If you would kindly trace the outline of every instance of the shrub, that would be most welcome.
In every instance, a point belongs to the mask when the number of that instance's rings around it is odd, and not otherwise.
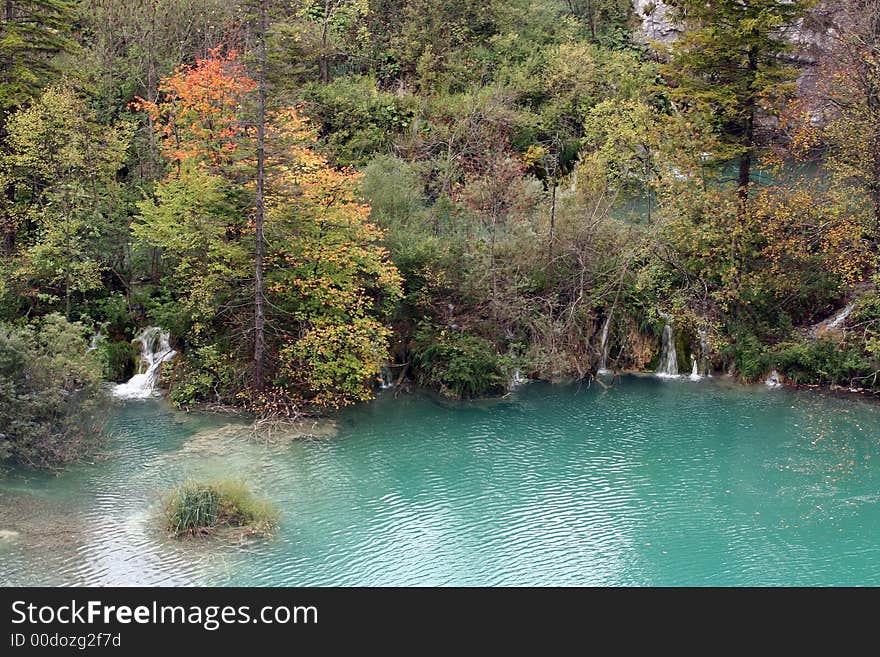
[[[138,355],[138,348],[130,342],[112,342],[106,341],[102,348],[105,359],[104,368],[105,376],[111,381],[122,382],[131,378],[135,372]]]
[[[278,511],[271,503],[256,498],[243,482],[221,480],[206,483],[189,481],[177,487],[166,496],[163,502],[165,525],[174,537],[187,535],[198,536],[210,534],[223,526],[248,528],[254,534],[268,535],[278,522]]]
[[[101,359],[87,352],[84,325],[70,322],[60,315],[52,314],[43,318],[38,326],[13,326],[0,324],[0,460],[31,467],[51,467],[77,459],[96,443],[102,432],[99,409],[102,398]]]
[[[195,347],[181,355],[175,365],[170,393],[170,397],[176,405],[185,408],[206,402],[225,403],[233,400],[236,392],[243,388],[242,369],[238,364],[226,345],[210,345]]]
[[[439,388],[445,394],[461,398],[470,398],[482,395],[502,392],[506,389],[507,370],[505,358],[497,353],[492,343],[485,339],[458,331],[443,329],[438,332],[423,326],[416,332],[413,352],[416,366],[417,381],[421,384]]]
[[[772,360],[768,365],[777,369],[788,380],[795,384],[818,384],[823,383],[849,385],[853,379],[867,375],[877,369],[858,349],[833,339],[822,339],[803,342],[797,342],[781,344],[771,351],[769,356]]]

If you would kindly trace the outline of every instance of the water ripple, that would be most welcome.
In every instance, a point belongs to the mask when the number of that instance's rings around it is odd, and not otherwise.
[[[249,443],[244,425],[222,417],[181,415],[157,400],[118,405],[112,422],[115,434],[106,461],[76,467],[58,477],[18,473],[0,483],[0,584],[83,585],[678,585],[880,584],[880,522],[878,460],[880,456],[880,410],[875,405],[825,395],[733,386],[722,380],[694,382],[628,378],[610,390],[530,384],[504,400],[454,404],[427,396],[383,396],[374,403],[347,410],[339,418],[336,438],[272,446]],[[156,528],[157,502],[162,492],[186,477],[241,477],[277,504],[283,516],[279,534],[265,542],[173,541]]]

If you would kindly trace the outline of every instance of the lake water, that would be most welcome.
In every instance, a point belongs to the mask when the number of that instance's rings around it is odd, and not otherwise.
[[[340,413],[335,437],[270,445],[250,442],[240,423],[220,416],[184,415],[156,399],[118,405],[111,420],[114,437],[100,461],[75,466],[58,476],[16,472],[0,482],[0,585],[777,585],[880,585],[880,406],[854,397],[741,386],[722,380],[696,381],[627,377],[611,389],[531,383],[502,400],[461,403],[386,391],[375,401]],[[240,477],[279,506],[283,524],[269,540],[172,540],[155,527],[156,501],[163,491],[188,477],[207,478]]]

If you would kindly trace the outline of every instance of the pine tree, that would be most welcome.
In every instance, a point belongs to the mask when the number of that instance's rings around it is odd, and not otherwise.
[[[669,94],[673,100],[711,114],[717,129],[730,149],[729,155],[738,159],[738,193],[742,202],[747,199],[756,146],[756,120],[762,107],[771,107],[791,90],[797,70],[784,55],[792,48],[786,32],[799,21],[813,3],[809,0],[670,0],[684,33],[670,48],[671,61],[663,67],[663,73],[672,84]]]
[[[6,0],[2,10],[0,28],[0,111],[7,112],[22,105],[32,98],[57,72],[52,59],[59,53],[73,49],[74,43],[68,33],[72,20],[74,4],[69,0]]]

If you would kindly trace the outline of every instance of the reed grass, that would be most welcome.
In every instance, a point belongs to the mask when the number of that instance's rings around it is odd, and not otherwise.
[[[233,480],[218,480],[208,482],[188,481],[174,488],[163,500],[164,520],[166,528],[174,537],[208,535],[223,527],[245,528],[249,534],[268,535],[278,523],[279,515],[277,508],[269,502],[256,497],[244,482]]]

